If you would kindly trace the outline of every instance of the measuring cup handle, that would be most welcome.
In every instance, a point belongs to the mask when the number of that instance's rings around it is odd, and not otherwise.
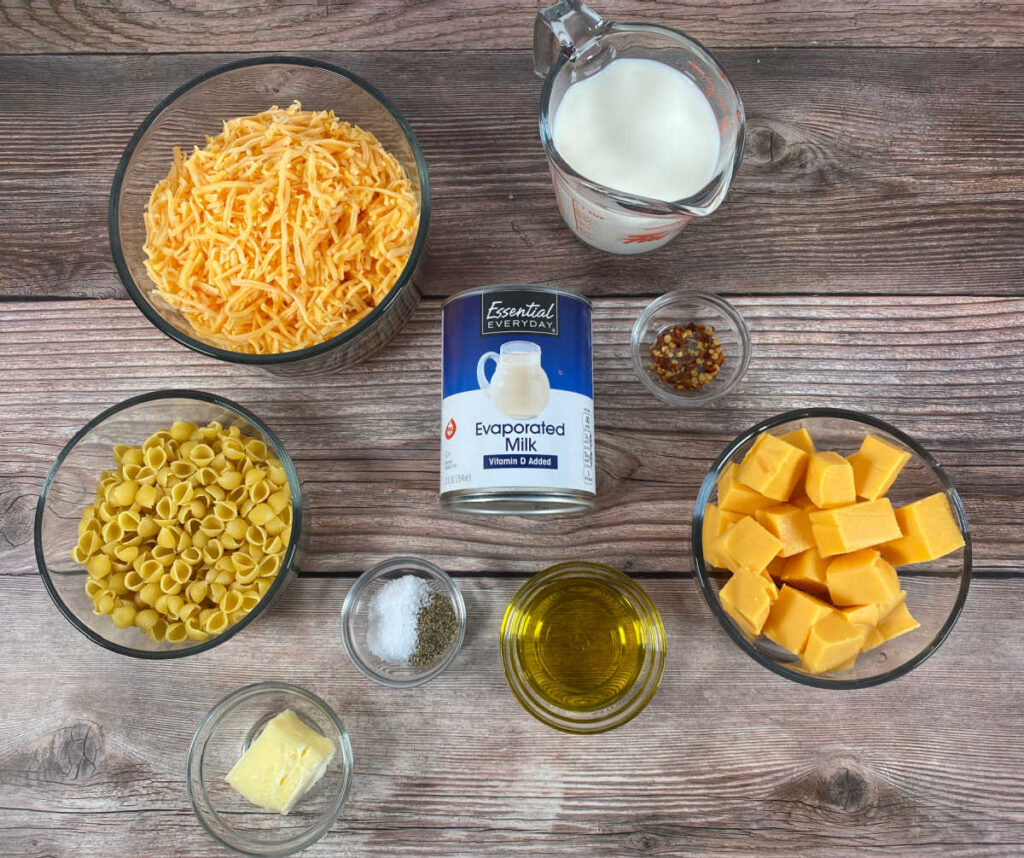
[[[477,366],[477,376],[478,384],[481,390],[486,392],[490,385],[485,373],[486,364],[489,359],[493,360],[497,366],[501,356],[497,352],[490,351],[482,355],[479,360]]]
[[[534,70],[538,77],[544,78],[561,53],[574,57],[595,41],[608,28],[608,22],[579,0],[562,0],[536,14],[534,32]]]

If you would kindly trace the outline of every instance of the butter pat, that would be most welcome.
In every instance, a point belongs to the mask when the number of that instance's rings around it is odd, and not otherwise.
[[[288,814],[300,798],[321,779],[336,751],[334,743],[308,726],[291,709],[286,709],[269,721],[256,739],[226,777],[227,782],[251,803],[272,812]]]

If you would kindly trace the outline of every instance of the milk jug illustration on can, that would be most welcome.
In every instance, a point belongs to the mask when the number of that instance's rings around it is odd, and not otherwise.
[[[584,297],[550,287],[531,285],[501,285],[463,292],[444,302],[442,326],[443,380],[440,493],[442,503],[460,511],[500,513],[562,513],[591,509],[595,498],[594,424],[591,333],[591,305]]]
[[[532,418],[541,413],[547,406],[550,400],[550,383],[541,363],[541,347],[535,343],[518,340],[514,340],[502,344],[498,353],[490,351],[482,355],[477,365],[477,376],[480,388],[486,392],[495,408],[504,415],[521,418]],[[489,382],[485,376],[485,366],[489,360],[495,361],[496,367]]]

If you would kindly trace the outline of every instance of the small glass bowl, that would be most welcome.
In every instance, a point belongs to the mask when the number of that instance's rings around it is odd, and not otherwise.
[[[705,404],[717,399],[735,388],[747,370],[751,355],[751,343],[749,331],[743,317],[728,301],[714,294],[693,291],[679,290],[663,295],[652,302],[641,312],[632,329],[631,340],[632,361],[636,374],[648,390],[660,399],[674,405],[696,405]],[[650,349],[663,331],[676,325],[686,325],[692,322],[714,328],[722,347],[724,362],[716,376],[704,386],[696,390],[677,390],[656,377],[651,370]]]
[[[222,644],[258,618],[272,604],[295,575],[294,566],[302,539],[303,509],[299,476],[282,442],[268,426],[247,409],[223,397],[193,390],[162,390],[130,398],[102,412],[86,424],[64,447],[44,482],[37,505],[34,526],[34,543],[38,568],[47,591],[65,618],[89,639],[119,654],[148,659],[176,658],[199,653]],[[78,540],[78,525],[84,508],[94,502],[100,473],[113,468],[112,450],[115,444],[140,444],[154,432],[168,428],[175,420],[190,421],[201,425],[218,420],[225,428],[236,424],[246,435],[262,439],[285,468],[292,500],[292,534],[275,581],[251,612],[222,632],[206,640],[177,643],[151,641],[138,627],[117,628],[109,616],[94,614],[92,601],[85,592],[86,569],[71,559],[71,552]]]
[[[198,820],[213,837],[226,846],[247,855],[281,858],[306,848],[321,838],[335,823],[348,797],[353,769],[352,753],[348,736],[337,714],[319,697],[294,685],[277,682],[264,682],[244,687],[227,696],[212,708],[200,723],[188,751],[186,773],[189,798]],[[336,751],[324,775],[287,815],[268,812],[250,803],[226,782],[226,776],[260,733],[267,722],[285,709],[290,709],[309,726],[334,743]]]
[[[829,408],[810,408],[779,414],[752,427],[729,444],[707,473],[697,495],[692,524],[692,557],[699,587],[708,605],[732,640],[751,658],[780,676],[814,687],[834,689],[862,688],[880,684],[906,674],[934,653],[955,625],[966,599],[971,575],[972,551],[966,515],[960,497],[940,464],[912,438],[886,422],[859,412]],[[752,639],[735,624],[719,603],[719,588],[731,577],[728,571],[711,566],[705,561],[702,535],[704,512],[724,471],[732,464],[740,462],[759,433],[783,434],[803,427],[809,432],[818,450],[835,450],[844,456],[856,451],[868,432],[913,454],[887,495],[895,508],[936,493],[944,493],[964,539],[964,547],[935,561],[897,568],[902,586],[907,592],[907,606],[921,627],[859,655],[852,669],[822,674],[809,674],[796,656],[762,636]]]
[[[550,727],[572,734],[598,734],[622,726],[638,715],[653,698],[659,687],[666,656],[666,636],[659,612],[643,589],[624,573],[607,566],[585,562],[566,562],[548,568],[530,578],[516,593],[503,618],[500,635],[501,654],[506,678],[515,697],[530,714]],[[553,677],[531,677],[524,663],[523,648],[530,642],[522,640],[531,610],[547,597],[555,585],[571,585],[573,581],[602,583],[630,606],[638,618],[637,633],[643,649],[643,663],[631,685],[618,691],[607,705],[577,710],[560,705],[542,696],[537,687],[537,683],[559,684]],[[587,631],[579,628],[578,633],[585,639]]]
[[[438,676],[451,664],[463,643],[466,625],[466,609],[460,590],[450,576],[430,562],[415,557],[397,557],[383,561],[361,575],[350,589],[343,604],[341,615],[342,636],[345,649],[353,663],[366,677],[387,687],[404,688],[420,685]],[[446,651],[432,663],[418,667],[408,664],[392,664],[377,657],[369,647],[370,606],[377,593],[390,581],[411,574],[424,579],[432,592],[442,593],[450,599],[458,622],[458,632]]]
[[[198,353],[229,362],[256,366],[280,376],[306,375],[344,369],[368,358],[396,334],[418,305],[430,214],[430,196],[426,161],[414,133],[400,112],[376,88],[352,73],[326,62],[302,57],[280,56],[244,59],[205,72],[173,92],[145,118],[129,142],[115,172],[108,208],[108,231],[115,265],[128,293],[143,314],[165,335]],[[257,114],[276,104],[283,108],[298,100],[306,110],[334,110],[338,117],[372,133],[405,169],[420,207],[420,222],[407,265],[395,285],[372,311],[353,326],[331,338],[307,348],[276,354],[249,354],[228,349],[198,334],[186,318],[161,298],[146,271],[144,213],[154,186],[166,177],[172,165],[175,145],[187,152],[221,130],[226,119]]]

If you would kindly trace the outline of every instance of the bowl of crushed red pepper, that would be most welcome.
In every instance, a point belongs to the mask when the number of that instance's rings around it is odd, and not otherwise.
[[[673,404],[693,405],[707,403],[724,395],[734,388],[744,375],[750,360],[750,336],[745,322],[737,310],[725,299],[709,293],[680,290],[665,294],[648,305],[635,321],[631,338],[632,361],[637,375],[648,390],[663,401]]]

